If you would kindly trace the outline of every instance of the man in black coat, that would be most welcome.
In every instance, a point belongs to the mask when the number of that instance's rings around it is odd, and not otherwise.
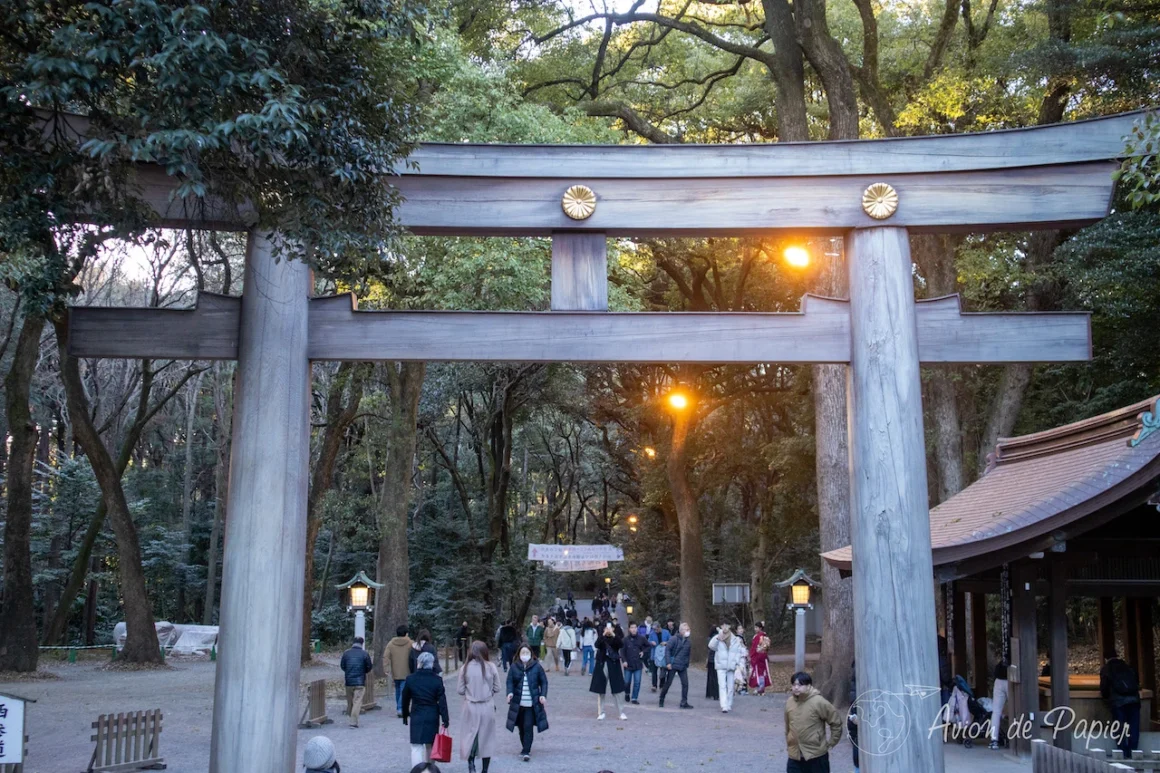
[[[347,713],[350,718],[350,726],[356,729],[359,725],[359,718],[365,690],[366,675],[372,671],[373,667],[372,659],[365,650],[363,637],[355,637],[351,648],[344,652],[340,661],[340,667],[344,674],[344,682],[346,691]]]
[[[691,651],[690,628],[687,623],[682,622],[677,635],[670,639],[667,651],[668,662],[666,666],[665,680],[659,698],[659,706],[663,708],[665,698],[674,678],[679,677],[682,687],[680,708],[685,709],[694,708],[687,702],[688,692],[688,683],[687,670],[689,666]]]
[[[1123,751],[1125,758],[1130,758],[1132,750],[1138,749],[1141,705],[1139,680],[1134,668],[1113,653],[1100,671],[1100,688],[1101,696],[1108,705],[1114,721],[1113,733],[1117,733],[1117,746]]]
[[[625,666],[625,701],[639,705],[639,694],[644,666],[651,658],[651,646],[646,635],[640,632],[636,623],[632,622],[629,626],[629,634],[624,640],[621,652]]]
[[[414,673],[418,667],[417,662],[420,655],[425,652],[432,654],[434,661],[433,672],[437,675],[441,674],[442,670],[439,664],[438,653],[432,641],[431,635],[427,630],[421,631],[415,644],[409,654],[410,673]]]
[[[443,728],[449,727],[449,713],[443,679],[434,672],[435,658],[431,653],[422,652],[417,659],[417,670],[406,679],[403,690],[403,723],[410,726],[410,737],[412,766],[430,761],[430,752],[441,721]]]

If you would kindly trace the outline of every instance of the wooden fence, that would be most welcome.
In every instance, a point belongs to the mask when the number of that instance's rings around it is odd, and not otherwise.
[[[365,685],[360,712],[370,711],[382,708],[377,702],[375,695],[375,680],[372,674],[368,674]]]
[[[1121,750],[1117,749],[1108,750],[1098,749],[1092,749],[1087,752],[1093,758],[1105,762],[1110,762],[1120,764],[1126,769],[1137,771],[1160,771],[1160,751],[1154,750],[1146,752],[1141,750],[1133,751],[1130,757],[1125,757]]]
[[[310,682],[307,686],[307,705],[300,721],[299,727],[304,729],[313,728],[334,722],[328,718],[326,711],[326,679],[320,679]]]
[[[101,716],[91,726],[97,731],[90,739],[97,743],[86,773],[142,769],[165,769],[166,765],[159,751],[159,736],[162,729],[162,712],[158,709]]]

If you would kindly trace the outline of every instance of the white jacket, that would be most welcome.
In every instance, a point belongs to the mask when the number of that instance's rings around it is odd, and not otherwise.
[[[730,637],[728,645],[719,640],[719,635],[714,635],[708,644],[709,648],[715,652],[715,668],[719,670],[735,670],[742,665],[746,652],[745,646],[741,639],[735,635]]]
[[[595,628],[587,628],[582,635],[582,646],[595,646],[598,636]]]
[[[557,648],[561,650],[573,650],[577,649],[576,631],[574,627],[570,626],[565,626],[560,631],[559,637],[557,641]]]

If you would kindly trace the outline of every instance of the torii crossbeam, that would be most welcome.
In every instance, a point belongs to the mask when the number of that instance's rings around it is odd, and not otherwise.
[[[203,296],[196,310],[73,309],[69,347],[80,356],[239,360],[222,587],[220,652],[213,710],[212,772],[290,773],[293,768],[299,663],[294,647],[301,626],[309,444],[309,363],[313,359],[848,363],[854,600],[859,688],[893,698],[902,719],[890,754],[862,753],[867,773],[942,773],[942,741],[927,732],[938,707],[938,671],[919,363],[1076,361],[1090,358],[1089,323],[1085,314],[961,314],[957,298],[915,303],[908,232],[1020,230],[1085,225],[1106,216],[1123,141],[1137,114],[1069,124],[975,135],[800,144],[700,146],[422,146],[412,157],[419,169],[401,170],[399,220],[417,234],[553,236],[551,313],[358,312],[350,298],[308,299],[311,277],[305,265],[272,259],[274,235],[250,231],[242,299]],[[844,235],[851,300],[807,298],[798,314],[609,314],[607,310],[606,236],[758,234],[790,228]],[[218,202],[173,200],[174,181],[159,168],[138,167],[141,194],[165,226],[247,230],[248,214]]]

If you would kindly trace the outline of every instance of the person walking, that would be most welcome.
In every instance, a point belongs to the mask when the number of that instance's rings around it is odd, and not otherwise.
[[[1119,733],[1117,746],[1122,750],[1125,758],[1130,758],[1132,752],[1138,748],[1139,742],[1141,705],[1140,694],[1140,683],[1137,673],[1130,665],[1113,653],[1100,670],[1100,693],[1110,709],[1113,720],[1119,726],[1114,726],[1113,733]]]
[[[694,707],[688,703],[688,681],[687,670],[689,666],[691,652],[690,627],[687,623],[681,622],[678,635],[671,639],[667,646],[667,662],[665,668],[665,680],[659,696],[659,707],[663,708],[665,698],[675,678],[679,678],[681,682],[681,701],[679,707],[683,709],[690,709]]]
[[[1000,747],[1000,736],[1001,722],[1009,693],[1008,672],[1009,664],[1001,658],[996,664],[993,675],[994,679],[992,694],[992,707],[990,727],[990,738],[989,749],[997,751]]]
[[[579,648],[578,640],[576,630],[570,619],[565,619],[563,626],[560,628],[557,641],[557,648],[563,660],[564,668],[564,676],[568,676],[573,656]]]
[[[402,717],[402,693],[406,678],[412,673],[410,655],[413,649],[413,642],[407,634],[407,626],[401,625],[396,628],[396,636],[389,641],[385,650],[385,655],[390,671],[390,675],[394,682],[397,717]]]
[[[340,767],[337,762],[334,744],[328,737],[319,735],[308,740],[304,749],[303,760],[306,773],[340,773]]]
[[[546,707],[548,688],[548,680],[545,672],[529,647],[525,645],[518,650],[518,660],[513,663],[507,677],[507,692],[508,712],[506,727],[509,732],[518,727],[521,744],[521,759],[525,762],[529,761],[534,735],[537,730],[542,733],[548,730]]]
[[[416,660],[416,671],[407,678],[403,692],[403,723],[410,726],[411,765],[417,765],[430,761],[430,751],[441,722],[444,729],[449,728],[449,711],[443,680],[434,672],[435,657],[432,653],[424,651],[419,654]]]
[[[545,659],[551,665],[553,672],[559,672],[559,660],[558,641],[562,628],[558,623],[555,617],[550,617],[543,631],[543,645],[545,649]]]
[[[597,629],[590,619],[585,618],[581,625],[580,634],[580,639],[582,655],[582,661],[581,676],[592,672],[595,667],[595,646],[598,636]]]
[[[440,675],[442,671],[438,661],[438,653],[433,643],[431,634],[425,629],[420,631],[417,639],[413,645],[409,657],[410,664],[412,673],[418,670],[417,661],[419,656],[425,652],[431,654],[434,660],[433,672],[437,675]]]
[[[745,630],[743,624],[739,623],[733,633],[736,638],[741,642],[743,651],[742,658],[742,662],[735,672],[735,676],[733,688],[736,694],[746,694],[748,690],[749,670],[749,651],[748,644],[744,637]]]
[[[501,660],[505,672],[508,670],[516,654],[519,642],[519,634],[512,620],[505,620],[498,630],[497,638],[497,642],[500,648]]]
[[[719,701],[720,689],[719,680],[715,664],[715,651],[710,647],[707,652],[706,700]],[[720,626],[713,628],[710,634],[709,641],[712,641],[718,634],[720,630]]]
[[[755,633],[750,643],[749,652],[750,677],[749,682],[750,689],[755,691],[758,696],[764,696],[765,691],[769,684],[768,651],[771,641],[764,631],[765,625],[763,621],[755,624]]]
[[[628,719],[620,707],[617,695],[625,691],[625,682],[621,667],[621,653],[624,639],[623,632],[611,623],[607,621],[595,646],[595,666],[593,670],[589,690],[597,695],[597,720],[604,720],[603,698],[610,691],[613,704],[621,720]]]
[[[641,686],[642,675],[645,663],[650,662],[650,646],[648,638],[639,628],[635,622],[630,622],[628,635],[624,640],[622,651],[622,656],[625,668],[625,701],[639,706],[639,694]]]
[[[538,615],[533,615],[530,625],[527,628],[525,634],[526,640],[538,658],[543,657],[543,651],[542,647],[545,628],[541,623]]]
[[[708,647],[715,656],[715,667],[718,679],[719,693],[719,702],[723,713],[730,713],[733,702],[735,672],[741,667],[745,654],[745,646],[740,638],[732,633],[730,625],[723,624],[716,635],[710,641]]]
[[[491,759],[494,755],[496,739],[496,711],[494,699],[501,689],[498,669],[490,660],[490,653],[485,643],[480,640],[471,643],[467,657],[458,673],[457,692],[464,697],[461,715],[461,727],[459,743],[460,758],[467,760],[469,773],[476,773],[475,761],[477,757],[482,758],[482,773],[488,773]]]
[[[367,674],[373,670],[373,664],[370,655],[364,650],[364,637],[354,637],[352,646],[344,652],[340,660],[340,669],[343,671],[347,706],[346,712],[349,717],[349,723],[352,728],[359,728],[359,720],[365,689]]]
[[[812,685],[812,680],[808,673],[798,672],[791,679],[791,695],[787,699],[785,707],[785,728],[788,759],[786,773],[830,773],[828,752],[841,741],[842,734],[842,718],[834,707]],[[830,734],[827,739],[827,726]]]
[[[461,664],[467,660],[469,646],[471,643],[470,635],[471,633],[468,627],[468,623],[464,621],[456,635],[455,641],[457,649],[458,659]]]
[[[658,686],[658,673],[663,669],[667,662],[666,657],[667,644],[671,636],[667,627],[657,624],[650,626],[648,637],[651,649],[651,656],[648,661],[648,665],[651,677],[651,692],[657,692]],[[659,677],[663,679],[663,672]]]

